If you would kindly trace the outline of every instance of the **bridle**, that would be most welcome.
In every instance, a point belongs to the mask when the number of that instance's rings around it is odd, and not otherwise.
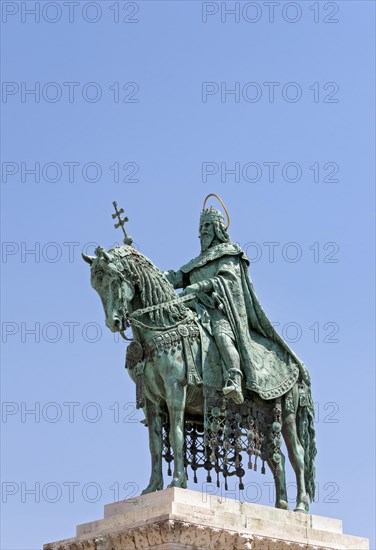
[[[125,301],[123,294],[123,290],[121,290],[122,298],[122,303],[120,310],[124,317],[126,329],[132,326],[154,331],[164,331],[172,329],[185,322],[191,316],[192,312],[188,309],[186,316],[173,325],[160,327],[152,327],[145,324],[138,318],[148,313],[155,311],[164,307],[191,301],[196,297],[196,293],[190,293],[189,295],[178,297],[175,299],[167,301],[140,309],[137,310],[130,314],[124,306]],[[126,280],[122,272],[115,268],[113,271],[119,280],[122,288],[122,284]],[[126,341],[133,341],[133,338],[128,338],[123,331],[119,331],[122,338]]]

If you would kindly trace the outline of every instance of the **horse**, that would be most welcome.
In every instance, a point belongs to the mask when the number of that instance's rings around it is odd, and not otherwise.
[[[81,255],[91,268],[91,285],[100,296],[105,314],[105,325],[113,332],[120,332],[125,339],[124,331],[131,325],[133,338],[127,352],[127,363],[130,376],[136,382],[138,406],[142,406],[148,429],[151,464],[150,482],[142,494],[162,490],[164,486],[162,464],[164,443],[162,432],[166,416],[169,428],[168,440],[173,452],[174,471],[170,487],[187,488],[187,480],[184,461],[185,422],[189,418],[203,422],[205,411],[205,389],[202,383],[203,370],[210,367],[205,359],[210,358],[212,365],[220,365],[220,358],[213,337],[201,327],[196,313],[176,292],[163,273],[145,256],[131,246],[115,246],[107,251],[99,246],[95,251],[95,256]],[[305,387],[302,395],[303,382],[299,379],[291,389],[278,400],[263,400],[256,395],[246,395],[258,408],[262,406],[272,420],[275,440],[281,431],[287,448],[288,456],[296,476],[297,492],[295,511],[307,513],[315,492],[315,456],[314,409],[309,386]],[[277,508],[288,509],[285,470],[285,459],[277,440],[273,456],[263,456],[274,474]],[[249,445],[254,444],[252,432],[248,430]],[[207,344],[205,350],[202,345],[204,337]],[[198,370],[194,365],[203,365]],[[217,435],[222,433],[217,426]],[[239,406],[231,403],[233,409]],[[236,458],[239,467],[239,453]]]

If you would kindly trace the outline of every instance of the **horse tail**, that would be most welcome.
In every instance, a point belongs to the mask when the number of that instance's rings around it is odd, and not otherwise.
[[[314,404],[312,400],[310,387],[303,382],[303,383],[299,390],[299,403],[296,416],[298,438],[304,449],[305,487],[307,493],[311,501],[313,501],[315,496],[315,458],[317,453],[314,420],[315,416],[314,411]]]

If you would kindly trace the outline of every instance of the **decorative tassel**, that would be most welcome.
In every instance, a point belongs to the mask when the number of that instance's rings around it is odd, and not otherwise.
[[[136,408],[139,409],[144,407],[144,403],[143,388],[144,377],[143,374],[138,374],[136,377]]]

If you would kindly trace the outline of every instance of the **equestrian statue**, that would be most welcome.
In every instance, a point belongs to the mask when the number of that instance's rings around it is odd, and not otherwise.
[[[254,291],[248,270],[249,261],[239,245],[231,241],[228,231],[230,220],[226,207],[217,195],[210,194],[205,199],[200,218],[199,232],[201,247],[200,254],[177,270],[162,271],[132,245],[132,239],[125,230],[126,217],[122,219],[123,210],[114,201],[116,224],[124,233],[124,245],[106,250],[98,246],[94,256],[83,255],[83,259],[91,265],[91,284],[101,298],[108,328],[129,340],[124,331],[131,326],[133,336],[127,348],[126,367],[136,386],[136,406],[143,409],[148,429],[151,460],[151,475],[149,483],[143,494],[163,489],[163,458],[168,464],[168,473],[174,475],[169,486],[187,488],[188,466],[197,482],[197,470],[206,469],[207,481],[211,483],[213,474],[219,487],[220,476],[224,477],[226,489],[228,477],[237,476],[241,490],[246,469],[257,470],[257,460],[262,462],[261,472],[265,474],[265,462],[270,468],[275,479],[276,508],[288,509],[284,455],[281,450],[282,434],[298,484],[295,511],[306,513],[315,494],[315,465],[316,447],[310,377],[304,364],[278,334],[264,312]],[[220,210],[206,206],[209,197],[216,197],[224,209],[226,220]],[[184,290],[178,295],[174,289]]]

